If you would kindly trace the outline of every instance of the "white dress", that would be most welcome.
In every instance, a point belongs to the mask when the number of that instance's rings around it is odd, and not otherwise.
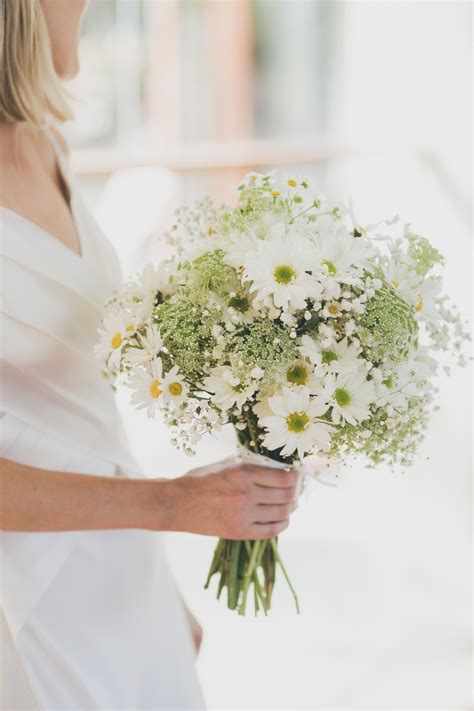
[[[203,709],[204,705],[195,670],[194,648],[183,608],[164,556],[160,534],[141,530],[36,533],[2,532],[0,547],[2,609],[0,613],[1,667],[1,711],[40,709],[106,709],[110,711],[121,709]],[[137,466],[129,453],[109,385],[103,380],[93,350],[104,301],[116,284],[120,274],[116,254],[84,207],[53,134],[45,128],[71,195],[71,207],[82,247],[80,257],[42,229],[6,208],[0,208],[2,283],[1,330],[2,340],[1,457],[40,468],[109,476],[140,476]]]

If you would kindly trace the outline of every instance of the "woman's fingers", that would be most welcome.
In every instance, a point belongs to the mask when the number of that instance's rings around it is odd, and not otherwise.
[[[296,500],[297,496],[297,489],[296,485],[292,487],[284,488],[275,488],[257,485],[255,488],[256,504],[288,504]]]
[[[285,521],[266,524],[253,524],[248,530],[248,537],[252,540],[258,540],[272,538],[277,536],[288,527],[290,521],[286,520]]]
[[[250,466],[250,472],[253,483],[263,487],[288,488],[295,487],[300,473],[295,470],[287,471],[268,467],[254,466],[247,465]]]
[[[264,523],[281,522],[287,520],[292,513],[297,509],[297,502],[292,502],[292,503],[276,505],[260,505],[256,507],[255,514],[256,518],[254,523],[266,524]]]

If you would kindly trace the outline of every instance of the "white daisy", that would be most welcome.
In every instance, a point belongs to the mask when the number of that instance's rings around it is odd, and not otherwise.
[[[318,300],[323,292],[320,282],[309,273],[314,267],[317,256],[312,245],[304,236],[293,235],[287,239],[278,236],[268,240],[258,242],[255,251],[246,254],[244,258],[244,279],[251,282],[250,291],[256,293],[256,298],[262,302],[267,297],[271,296],[276,307],[286,309],[305,309],[308,299]]]
[[[127,295],[131,306],[139,319],[143,321],[149,320],[156,298],[158,291],[168,296],[174,293],[179,285],[179,281],[176,277],[177,269],[176,263],[174,259],[162,260],[156,267],[152,264],[147,264],[140,276],[138,280],[130,284],[128,288]]]
[[[313,239],[319,255],[320,264],[325,276],[324,284],[331,298],[339,299],[340,291],[339,284],[353,284],[357,282],[364,269],[372,271],[370,260],[373,255],[373,248],[368,239],[364,237],[354,237],[345,224],[328,216],[322,216],[315,222],[315,234]]]
[[[125,353],[126,360],[135,365],[145,365],[149,363],[159,354],[163,347],[163,343],[159,329],[155,326],[149,326],[146,332],[146,336],[139,336],[141,347],[136,346],[128,348]]]
[[[442,280],[438,277],[432,277],[424,280],[418,288],[415,300],[412,305],[414,306],[416,312],[423,318],[432,318],[439,319],[440,315],[436,307],[436,300],[442,288]]]
[[[310,394],[307,388],[302,387],[295,390],[283,388],[281,395],[274,395],[268,399],[268,404],[273,414],[260,419],[259,423],[268,430],[262,444],[269,450],[281,449],[281,456],[289,456],[297,450],[300,460],[308,453],[313,451],[316,447],[320,450],[326,450],[330,447],[331,426],[327,423],[318,420],[327,410],[328,406],[310,398]]]
[[[288,367],[285,374],[286,376],[286,384],[289,386],[295,386],[306,387],[312,395],[321,390],[321,378],[317,376],[320,374],[307,361],[301,360],[302,361],[297,361]]]
[[[302,335],[299,347],[300,352],[315,365],[317,374],[332,373],[336,373],[347,374],[359,370],[365,365],[365,361],[358,357],[361,351],[360,345],[356,342],[349,343],[348,339],[344,338],[340,341],[325,339],[324,343],[307,335]]]
[[[251,398],[257,389],[256,384],[251,384],[244,386],[239,379],[234,376],[231,369],[227,366],[219,366],[212,369],[211,375],[204,379],[203,384],[206,390],[211,393],[211,400],[223,410],[227,411],[235,406],[239,409],[243,406],[248,399]]]
[[[94,351],[97,357],[105,361],[108,367],[114,369],[120,366],[122,351],[124,345],[129,337],[135,333],[135,329],[134,325],[124,321],[124,315],[114,312],[105,316],[102,325],[98,330],[99,338],[99,343],[94,347]]]
[[[227,250],[225,261],[237,269],[243,267],[250,252],[255,252],[257,248],[259,241],[275,238],[283,238],[287,230],[287,224],[280,215],[276,215],[271,211],[266,211],[261,214],[256,222],[250,226],[248,232],[237,232],[229,233]]]
[[[255,251],[258,243],[257,237],[253,234],[249,234],[244,232],[231,232],[228,237],[228,244],[224,261],[232,266],[236,269],[240,269],[243,265],[247,254]]]
[[[370,415],[370,405],[377,400],[377,396],[373,382],[367,380],[364,372],[356,372],[355,374],[332,376],[328,376],[323,391],[319,397],[329,399],[329,403],[332,407],[332,421],[337,424],[343,419],[349,423],[354,425],[367,419]]]
[[[265,211],[261,213],[256,221],[250,225],[249,230],[257,240],[269,240],[277,238],[283,238],[288,230],[288,222],[283,215],[270,211]]]
[[[154,417],[157,408],[162,401],[163,389],[163,368],[161,358],[155,358],[149,365],[147,369],[137,368],[132,375],[129,386],[134,391],[131,397],[131,403],[138,409],[147,409],[147,413],[149,417]]]
[[[342,303],[338,301],[331,301],[325,303],[324,307],[320,310],[319,315],[323,318],[327,320],[340,318],[343,314],[344,310],[342,307]]]
[[[390,259],[385,265],[382,265],[382,270],[387,283],[408,303],[415,305],[418,303],[418,294],[420,282],[420,278],[409,266],[407,262]]]
[[[166,403],[170,403],[177,406],[185,401],[188,393],[188,389],[183,377],[179,372],[179,366],[173,366],[173,367],[162,380],[162,385],[163,401]]]

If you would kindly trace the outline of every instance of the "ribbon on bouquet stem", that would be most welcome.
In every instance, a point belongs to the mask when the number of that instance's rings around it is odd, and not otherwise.
[[[336,488],[337,486],[335,479],[338,475],[339,462],[330,462],[330,461],[316,455],[311,455],[295,462],[291,464],[277,461],[258,453],[253,452],[242,445],[238,444],[238,455],[239,460],[259,466],[266,466],[287,471],[296,470],[300,475],[299,485],[300,487],[299,493],[305,492],[307,501],[309,497],[309,483],[315,482],[322,485]],[[324,478],[322,469],[326,467],[326,472],[332,478]]]

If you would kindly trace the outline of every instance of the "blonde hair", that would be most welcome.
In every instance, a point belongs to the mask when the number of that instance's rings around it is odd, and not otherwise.
[[[0,0],[0,121],[26,122],[38,126],[52,119],[62,122],[73,118],[66,91],[54,68],[50,40],[42,9],[38,0]]]

